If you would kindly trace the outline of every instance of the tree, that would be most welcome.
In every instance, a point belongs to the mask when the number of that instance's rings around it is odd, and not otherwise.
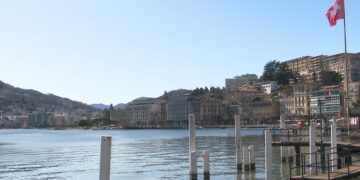
[[[205,90],[204,88],[205,93],[208,93],[209,91],[208,87],[205,86]]]
[[[333,71],[323,71],[322,73],[321,71],[322,79],[322,84],[326,86],[333,85],[339,85],[343,79],[341,75],[337,72]]]
[[[294,79],[295,81],[295,77],[293,76],[293,72],[288,68],[287,64],[284,63],[279,65],[279,68],[276,74],[276,78],[275,78],[278,83],[279,84],[284,85],[288,85],[290,79]]]
[[[281,85],[288,85],[290,79],[295,79],[292,71],[288,68],[287,64],[278,62],[279,61],[274,60],[269,62],[264,66],[264,71],[262,76],[261,77],[262,80],[265,81],[276,81]]]
[[[164,91],[163,97],[165,100],[169,100],[169,96],[167,92],[168,91]]]
[[[264,70],[262,75],[261,78],[264,81],[274,81],[280,65],[280,62],[279,62],[275,60],[271,60],[273,61],[269,61],[264,67]]]
[[[91,126],[92,124],[90,121],[86,120],[80,120],[78,125],[81,127]]]

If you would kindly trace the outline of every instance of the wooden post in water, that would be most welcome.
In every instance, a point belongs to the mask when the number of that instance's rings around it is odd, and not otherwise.
[[[272,150],[272,134],[271,130],[265,130],[265,179],[268,180],[272,180],[272,155],[273,157]]]
[[[296,145],[295,148],[295,154],[296,152],[295,161],[296,165],[300,165],[301,163],[301,149],[300,145]]]
[[[286,141],[287,138],[286,137],[282,137],[283,133],[285,129],[285,117],[286,116],[282,115],[280,117],[280,126],[281,136],[280,141],[283,142],[281,141]],[[286,151],[287,153],[287,147],[283,146],[281,146],[280,149],[281,158],[282,162],[286,162],[287,155]]]
[[[315,164],[316,162],[316,155],[314,154],[317,150],[315,142],[316,137],[315,134],[315,128],[312,126],[310,126],[309,129],[309,151],[310,155],[309,156],[309,160],[310,164]],[[316,167],[310,166],[310,175],[315,175],[316,173]]]
[[[250,169],[249,158],[249,153],[248,146],[243,146],[243,163],[245,171],[251,170]]]
[[[241,130],[240,115],[235,115],[235,137],[236,153],[236,158],[237,170],[241,170],[242,168],[242,157],[243,159],[242,151],[241,134]]]
[[[336,123],[333,123],[333,125],[331,125],[331,153],[330,157],[331,159],[331,163],[330,163],[332,167],[331,170],[333,171],[337,170],[337,127]],[[336,120],[334,116],[333,118],[334,122]]]
[[[210,170],[209,151],[207,150],[203,150],[204,166],[204,179],[210,179]]]
[[[294,149],[294,148],[295,147],[292,146],[288,147],[288,156],[289,158],[288,159],[289,163],[293,163],[294,159],[293,155],[294,157],[294,151],[293,153]]]
[[[196,149],[196,126],[195,119],[193,114],[189,114],[188,116],[189,132],[189,154],[190,172],[190,178],[193,179],[197,179],[197,168]]]
[[[101,139],[101,146],[100,165],[100,169],[99,180],[109,180],[110,178],[110,172],[111,154],[111,145],[112,137],[110,136],[102,136]]]
[[[248,145],[249,153],[250,168],[251,169],[255,169],[256,165],[255,167],[255,156],[254,145],[250,145],[249,147]]]

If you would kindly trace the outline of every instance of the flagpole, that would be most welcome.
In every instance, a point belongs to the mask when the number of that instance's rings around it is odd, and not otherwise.
[[[345,98],[346,114],[346,118],[348,125],[348,135],[350,141],[350,128],[349,111],[349,102],[348,102],[350,98],[348,88],[348,70],[347,65],[348,67],[347,50],[347,44],[346,27],[346,13],[345,4],[345,0],[344,1],[344,19],[343,24],[344,28],[344,49],[345,47],[344,59],[345,63],[344,67],[345,71],[345,79],[344,77],[345,83]]]

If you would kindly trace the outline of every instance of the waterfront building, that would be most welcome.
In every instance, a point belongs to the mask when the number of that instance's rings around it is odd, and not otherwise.
[[[270,98],[264,98],[266,99],[255,100],[249,104],[249,106],[251,109],[251,113],[252,121],[248,123],[250,124],[267,123],[274,123],[274,120],[278,120],[280,116],[280,110],[279,101],[273,100]],[[245,108],[244,106],[241,107]]]
[[[309,116],[310,114],[310,97],[309,99],[310,92],[311,92],[317,89],[319,87],[315,84],[310,82],[304,82],[306,83],[301,83],[293,85],[293,97],[292,95],[293,101],[292,114],[293,116],[300,117]]]
[[[168,106],[167,121],[167,125],[170,127],[187,127],[188,121],[188,115],[191,109],[189,100],[191,91],[187,90],[180,89],[180,90],[173,91],[168,93]]]
[[[279,118],[280,109],[279,108],[279,101],[275,100],[272,100],[271,96],[267,94],[255,87],[253,83],[247,81],[247,83],[241,86],[235,91],[230,94],[224,104],[224,112],[228,114],[233,117],[234,113],[240,115],[244,124],[248,124],[267,123],[272,123],[274,120]],[[276,87],[277,82],[273,82],[268,84],[268,86],[263,86],[263,89],[267,88],[271,90],[271,89]]]
[[[312,116],[329,116],[340,115],[342,107],[342,102],[341,91],[338,89],[328,88],[330,89],[324,89],[316,91],[314,91],[310,93],[310,112]]]
[[[130,127],[139,127],[144,128],[159,127],[159,126],[165,118],[162,114],[166,113],[161,111],[165,111],[164,106],[165,106],[164,101],[160,101],[156,99],[150,98],[143,98],[141,99],[135,100],[129,103],[129,104],[126,109],[128,115],[128,119],[127,124]]]
[[[280,108],[280,115],[284,115],[285,117],[289,117],[293,115],[294,110],[292,109],[294,108],[293,104],[293,100],[292,96],[291,96],[285,95],[287,96],[281,96],[279,104]]]
[[[203,95],[205,96],[194,97],[190,100],[191,104],[191,111],[195,116],[197,125],[205,126],[222,124],[223,120],[223,102],[221,99],[217,98],[211,97],[208,95]]]

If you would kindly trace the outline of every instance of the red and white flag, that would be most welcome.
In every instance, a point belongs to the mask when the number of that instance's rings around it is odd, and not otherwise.
[[[339,19],[343,19],[345,15],[344,2],[344,0],[336,0],[334,4],[329,8],[326,14],[327,17],[331,26],[332,26],[336,25],[336,21]]]

